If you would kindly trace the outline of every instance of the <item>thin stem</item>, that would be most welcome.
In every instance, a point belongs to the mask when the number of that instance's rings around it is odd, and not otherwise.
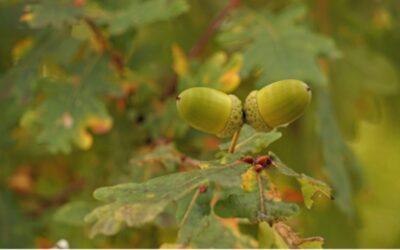
[[[260,210],[263,215],[267,214],[266,213],[265,205],[265,201],[264,190],[262,182],[262,178],[260,174],[257,174],[257,179],[259,192],[259,196]]]
[[[191,48],[188,54],[189,59],[197,58],[204,50],[214,34],[219,29],[223,22],[230,14],[234,10],[240,5],[241,0],[230,0],[227,4],[217,15],[211,22],[199,38]],[[163,96],[163,99],[175,94],[178,82],[178,77],[175,73],[171,78],[171,79],[167,84],[166,90]]]
[[[240,127],[234,134],[232,138],[230,146],[228,152],[232,154],[235,152],[236,145],[240,134],[241,130],[242,127]]]
[[[200,188],[197,188],[197,189],[194,195],[193,196],[191,201],[180,223],[180,227],[182,227],[188,218],[189,215],[194,206],[195,203],[200,193]]]
[[[204,32],[191,49],[189,53],[189,58],[194,58],[198,56],[198,55],[202,53],[209,41],[215,32],[218,30],[225,19],[231,12],[233,10],[239,6],[241,0],[230,0],[228,3],[218,14],[212,21]]]
[[[119,75],[119,76],[123,76],[125,66],[124,59],[121,53],[112,47],[112,46],[108,39],[106,38],[101,30],[92,19],[86,17],[82,20],[84,20],[94,34],[94,37],[101,47],[101,51],[104,52],[108,52],[110,56],[110,61],[117,71]]]

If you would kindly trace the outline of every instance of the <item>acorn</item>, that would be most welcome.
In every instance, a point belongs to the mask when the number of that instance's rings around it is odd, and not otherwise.
[[[241,101],[235,96],[226,94],[223,92],[211,88],[201,87],[194,87],[184,90],[177,98],[177,108],[180,115],[190,126],[203,132],[213,134],[221,138],[230,137],[243,125],[243,110]]]
[[[310,102],[311,98],[311,90],[306,83],[298,80],[290,79],[275,82],[266,86],[260,90],[251,92],[245,100],[244,109],[246,122],[258,131],[263,131],[267,132],[275,128],[286,126],[301,116]]]

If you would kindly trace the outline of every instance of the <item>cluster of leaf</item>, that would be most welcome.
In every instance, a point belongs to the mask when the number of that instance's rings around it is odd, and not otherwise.
[[[328,89],[328,79],[318,63],[319,58],[335,59],[341,55],[331,39],[315,33],[310,30],[304,22],[306,11],[305,7],[301,5],[294,5],[286,8],[278,14],[274,14],[269,11],[257,11],[250,9],[241,9],[231,20],[227,22],[218,38],[221,44],[226,48],[234,51],[238,50],[243,51],[243,67],[240,73],[245,77],[251,75],[256,75],[256,86],[261,87],[278,80],[291,78],[300,79],[311,84],[317,103],[318,134],[320,135],[326,170],[333,186],[337,193],[336,202],[343,211],[350,215],[354,213],[352,197],[353,188],[351,178],[351,170],[349,171],[347,166],[357,172],[358,164],[348,147],[343,140],[337,127],[337,121],[333,114],[330,95]]]
[[[139,74],[134,73],[121,62],[117,62],[107,37],[120,34],[128,30],[171,18],[187,10],[188,6],[184,0],[173,1],[157,0],[148,1],[100,2],[94,1],[81,6],[78,1],[56,1],[46,0],[24,6],[26,12],[21,16],[21,20],[27,23],[30,28],[38,32],[35,36],[27,38],[16,45],[13,50],[15,66],[2,77],[1,82],[10,86],[12,94],[22,101],[30,104],[30,109],[25,112],[21,119],[21,126],[31,130],[38,143],[43,144],[52,152],[60,152],[69,153],[73,144],[83,149],[91,148],[93,138],[88,129],[95,133],[104,133],[111,129],[112,121],[105,104],[104,98],[115,98],[123,96],[129,89],[135,88],[137,82],[144,81]],[[99,27],[104,27],[108,32],[103,34]],[[135,16],[134,21],[130,16]]]
[[[243,218],[255,224],[264,221],[272,223],[284,220],[297,213],[299,209],[296,204],[270,198],[265,194],[270,190],[269,186],[273,185],[266,172],[264,177],[260,177],[263,184],[261,188],[244,189],[245,186],[256,185],[256,173],[252,166],[237,159],[245,155],[255,155],[265,152],[268,145],[280,137],[280,133],[276,132],[264,133],[257,132],[245,125],[242,136],[238,139],[237,150],[229,159],[225,157],[209,162],[197,162],[200,169],[162,176],[140,183],[130,183],[96,189],[94,193],[95,199],[109,203],[99,207],[86,216],[85,221],[92,224],[91,235],[101,234],[112,235],[120,231],[123,226],[137,227],[153,221],[163,216],[174,216],[169,209],[173,207],[177,210],[175,222],[179,227],[177,242],[178,245],[206,248],[211,247],[251,247],[250,241],[244,241],[247,237],[243,236],[239,237],[232,233],[221,238],[216,237],[224,232],[227,233],[220,218]],[[296,178],[301,186],[305,204],[307,208],[311,208],[315,194],[319,192],[331,198],[331,189],[324,183],[302,174],[297,173],[283,164],[274,154],[268,153],[273,160],[273,168],[281,174]],[[203,240],[215,237],[216,241]],[[207,191],[198,191],[205,187]],[[214,206],[211,201],[216,199]],[[224,150],[225,144],[220,148]],[[250,178],[245,177],[250,174]]]

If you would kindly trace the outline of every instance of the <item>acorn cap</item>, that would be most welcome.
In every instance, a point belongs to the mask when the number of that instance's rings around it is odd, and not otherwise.
[[[259,112],[259,110],[257,102],[257,95],[258,91],[252,91],[248,96],[245,101],[244,107],[245,117],[246,122],[254,128],[259,131],[262,131],[267,132],[273,129],[267,125],[262,118]]]
[[[177,108],[181,117],[189,123],[189,125],[201,131],[217,135],[219,137],[230,137],[243,123],[242,105],[240,100],[236,97],[232,95],[228,95],[220,91],[214,89],[203,87],[195,87],[193,88],[187,89],[180,94],[177,99]]]
[[[229,95],[229,96],[231,100],[231,110],[229,118],[225,126],[222,131],[217,134],[218,137],[222,138],[231,137],[243,124],[243,113],[242,102],[237,97],[233,95]]]
[[[311,99],[311,91],[307,84],[298,80],[289,79],[275,82],[270,84],[258,91],[254,91],[250,93],[245,102],[244,108],[246,116],[246,120],[254,129],[261,131],[268,131],[274,128],[285,126],[295,120],[302,115],[305,109],[308,105]]]

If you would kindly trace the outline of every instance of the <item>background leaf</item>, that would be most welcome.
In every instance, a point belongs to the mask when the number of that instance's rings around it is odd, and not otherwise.
[[[333,43],[330,39],[316,34],[311,31],[303,25],[298,24],[297,21],[304,16],[304,10],[302,6],[296,6],[294,7],[289,7],[277,15],[272,14],[266,11],[255,14],[253,10],[244,10],[236,14],[228,24],[224,27],[224,31],[219,37],[219,41],[226,47],[231,48],[238,45],[245,44],[243,51],[244,62],[244,66],[242,70],[243,75],[247,76],[254,70],[258,71],[258,86],[264,86],[272,82],[284,79],[300,79],[315,84],[326,83],[326,79],[316,62],[317,58],[322,55],[330,57],[334,57],[338,56],[338,52]]]

